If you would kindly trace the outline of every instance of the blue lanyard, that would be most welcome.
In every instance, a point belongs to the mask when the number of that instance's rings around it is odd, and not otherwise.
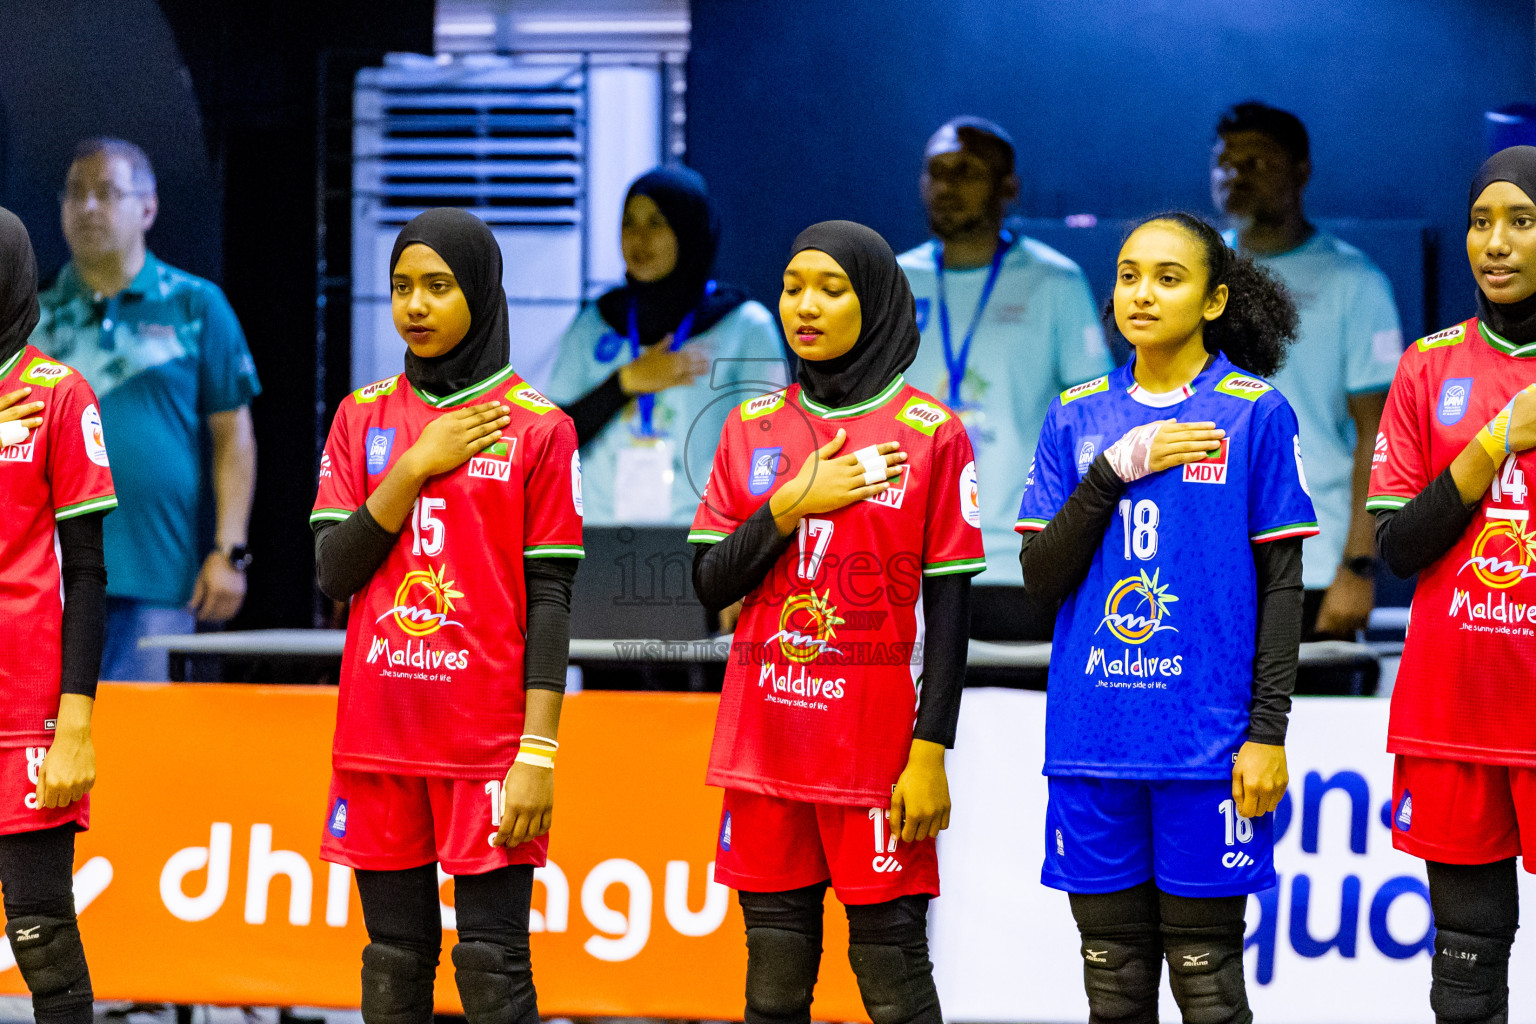
[[[641,436],[648,437],[654,436],[653,420],[656,395],[648,393],[637,396]],[[689,339],[697,310],[687,313],[673,332],[669,351],[678,351]],[[632,359],[638,358],[641,351],[636,304],[632,301],[629,306],[627,335],[631,350]],[[711,295],[716,289],[718,283],[711,279],[705,285],[705,296]]]
[[[955,410],[961,406],[961,384],[964,377],[975,332],[982,318],[1000,274],[1005,256],[1012,243],[1012,236],[1007,232],[1002,232],[988,274],[958,354],[954,350],[944,282],[944,258],[942,242],[935,240],[936,278],[939,322],[949,380],[948,404]]]

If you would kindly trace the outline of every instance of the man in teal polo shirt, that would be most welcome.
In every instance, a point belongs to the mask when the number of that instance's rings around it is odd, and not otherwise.
[[[1039,607],[1024,592],[1019,559],[1020,541],[1013,528],[1046,411],[1062,390],[1110,372],[1113,364],[1085,276],[1075,262],[1037,240],[1004,230],[1004,216],[1019,192],[1013,142],[1003,128],[988,120],[968,116],[952,119],[935,132],[926,144],[920,189],[933,238],[897,257],[914,293],[921,344],[906,379],[952,406],[966,427],[975,450],[986,570],[975,578],[972,593],[972,637],[985,640],[1050,640],[1055,607]]]
[[[1307,221],[1302,197],[1311,173],[1309,137],[1301,120],[1288,112],[1252,100],[1232,106],[1218,121],[1210,168],[1213,203],[1229,222],[1228,243],[1280,277],[1295,300],[1299,315],[1298,335],[1284,367],[1272,380],[1298,414],[1300,448],[1321,532],[1303,543],[1304,639],[1353,638],[1366,624],[1374,601],[1375,552],[1373,524],[1364,504],[1379,421],[1402,348],[1401,326],[1389,282],[1379,268],[1361,251]]]
[[[61,196],[61,224],[73,258],[40,296],[41,319],[30,341],[40,349],[80,370],[98,394],[103,425],[110,439],[119,512],[105,528],[108,610],[102,679],[163,680],[167,674],[167,653],[137,649],[140,636],[193,632],[196,621],[222,622],[237,613],[245,597],[246,542],[255,475],[255,446],[249,403],[261,388],[238,320],[218,286],[164,264],[146,249],[145,236],[158,212],[154,172],[143,151],[128,141],[91,139],[78,145]],[[210,489],[214,506],[214,551],[200,550],[199,531],[204,495]],[[211,468],[211,489],[204,477],[204,464]],[[212,450],[204,452],[204,428]]]

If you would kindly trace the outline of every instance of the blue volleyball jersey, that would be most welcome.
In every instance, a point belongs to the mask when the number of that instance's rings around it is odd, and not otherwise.
[[[1296,415],[1278,390],[1219,355],[1192,383],[1173,395],[1149,395],[1135,383],[1131,365],[1062,393],[1047,414],[1015,529],[1020,533],[1042,530],[1064,504],[1099,452],[1138,425],[1171,418],[1183,422],[1214,421],[1227,435],[1206,461],[1154,473],[1128,486],[1081,587],[1064,602],[1056,621],[1049,675],[1045,774],[1147,779],[1225,779],[1248,728],[1256,627],[1256,571],[1249,543],[1315,535],[1319,531],[1303,471]]]

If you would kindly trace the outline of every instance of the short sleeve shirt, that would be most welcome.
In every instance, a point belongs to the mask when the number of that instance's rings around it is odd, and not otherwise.
[[[1066,598],[1056,619],[1047,695],[1045,774],[1148,779],[1226,779],[1249,726],[1257,615],[1257,582],[1251,544],[1316,534],[1294,414],[1278,391],[1219,356],[1179,394],[1149,397],[1135,382],[1131,365],[1063,393],[1049,411],[1016,526],[1020,533],[1043,530],[1066,502],[1099,453],[1137,425],[1172,418],[1185,422],[1213,422],[1227,434],[1206,460],[1148,475],[1126,487],[1082,584]]]
[[[706,780],[714,785],[808,802],[868,806],[886,803],[909,754],[923,672],[922,576],[977,574],[983,567],[976,469],[968,438],[951,410],[898,377],[879,394],[862,403],[830,410],[803,394],[799,385],[744,403],[731,412],[689,538],[693,543],[714,544],[728,536],[796,472],[810,454],[845,429],[844,454],[894,440],[909,455],[900,477],[883,493],[832,511],[802,518],[797,537],[745,600],[732,643]]]
[[[368,386],[347,397],[338,408],[322,458],[312,523],[345,520],[367,501],[434,418],[467,404],[498,399],[509,408],[511,421],[497,442],[453,471],[432,478],[423,486],[401,535],[367,584],[352,598],[342,669],[333,762],[337,768],[471,779],[505,772],[515,757],[524,715],[524,658],[527,617],[524,558],[582,558],[580,463],[572,421],[509,368],[452,396],[435,396],[414,389],[401,374]]]
[[[982,529],[988,569],[976,578],[977,585],[1020,585],[1017,538],[1012,531],[1025,476],[1047,410],[1059,391],[1109,372],[1113,364],[1086,279],[1076,263],[1046,245],[1026,236],[1008,249],[988,304],[976,326],[955,409],[970,436],[982,481]],[[914,293],[921,340],[917,357],[905,373],[910,383],[950,403],[949,372],[939,320],[935,243],[929,241],[898,257]],[[944,272],[944,289],[955,356],[973,319],[990,267]]]
[[[671,388],[655,395],[649,435],[643,429],[638,400],[633,400],[581,450],[587,474],[586,513],[589,526],[622,525],[639,521],[683,525],[690,523],[712,463],[715,448],[729,413],[743,401],[783,387],[789,381],[778,324],[762,305],[749,300],[686,343],[708,357],[711,371],[688,385]],[[563,336],[548,391],[551,400],[564,407],[584,396],[633,358],[631,344],[604,321],[594,303],[582,310]],[[652,467],[671,478],[659,485],[651,480],[637,482],[628,474]],[[637,449],[649,449],[660,457],[653,462],[631,458]]]
[[[1355,430],[1348,406],[1348,396],[1388,390],[1403,348],[1401,326],[1389,282],[1372,261],[1357,248],[1321,230],[1295,249],[1274,256],[1255,256],[1255,261],[1280,276],[1299,308],[1299,330],[1284,367],[1271,379],[1295,411],[1321,533],[1303,543],[1303,582],[1309,590],[1330,586],[1342,558],[1350,523]]]
[[[0,366],[0,395],[28,386],[32,391],[27,401],[43,401],[42,422],[22,443],[0,448],[0,620],[0,639],[0,749],[50,744],[60,696],[62,620],[61,572],[54,534],[57,522],[82,515],[110,511],[117,503],[97,402],[90,386],[74,368],[52,360],[30,344]]]
[[[189,600],[202,555],[198,545],[201,506],[210,489],[204,478],[208,457],[202,441],[206,416],[246,406],[261,389],[239,322],[219,287],[176,269],[148,254],[143,268],[120,294],[99,300],[87,290],[72,263],[65,266],[52,286],[40,294],[41,318],[31,341],[46,354],[76,368],[97,392],[104,429],[114,440],[114,473],[122,509],[103,524],[109,595],[177,606]]]

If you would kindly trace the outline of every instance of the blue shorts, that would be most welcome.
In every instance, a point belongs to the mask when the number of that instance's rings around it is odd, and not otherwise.
[[[1249,820],[1236,815],[1229,780],[1137,780],[1050,776],[1042,884],[1072,893],[1090,894],[1116,892],[1154,879],[1159,889],[1174,895],[1201,897],[1244,895],[1276,885],[1273,863],[1273,813]]]

